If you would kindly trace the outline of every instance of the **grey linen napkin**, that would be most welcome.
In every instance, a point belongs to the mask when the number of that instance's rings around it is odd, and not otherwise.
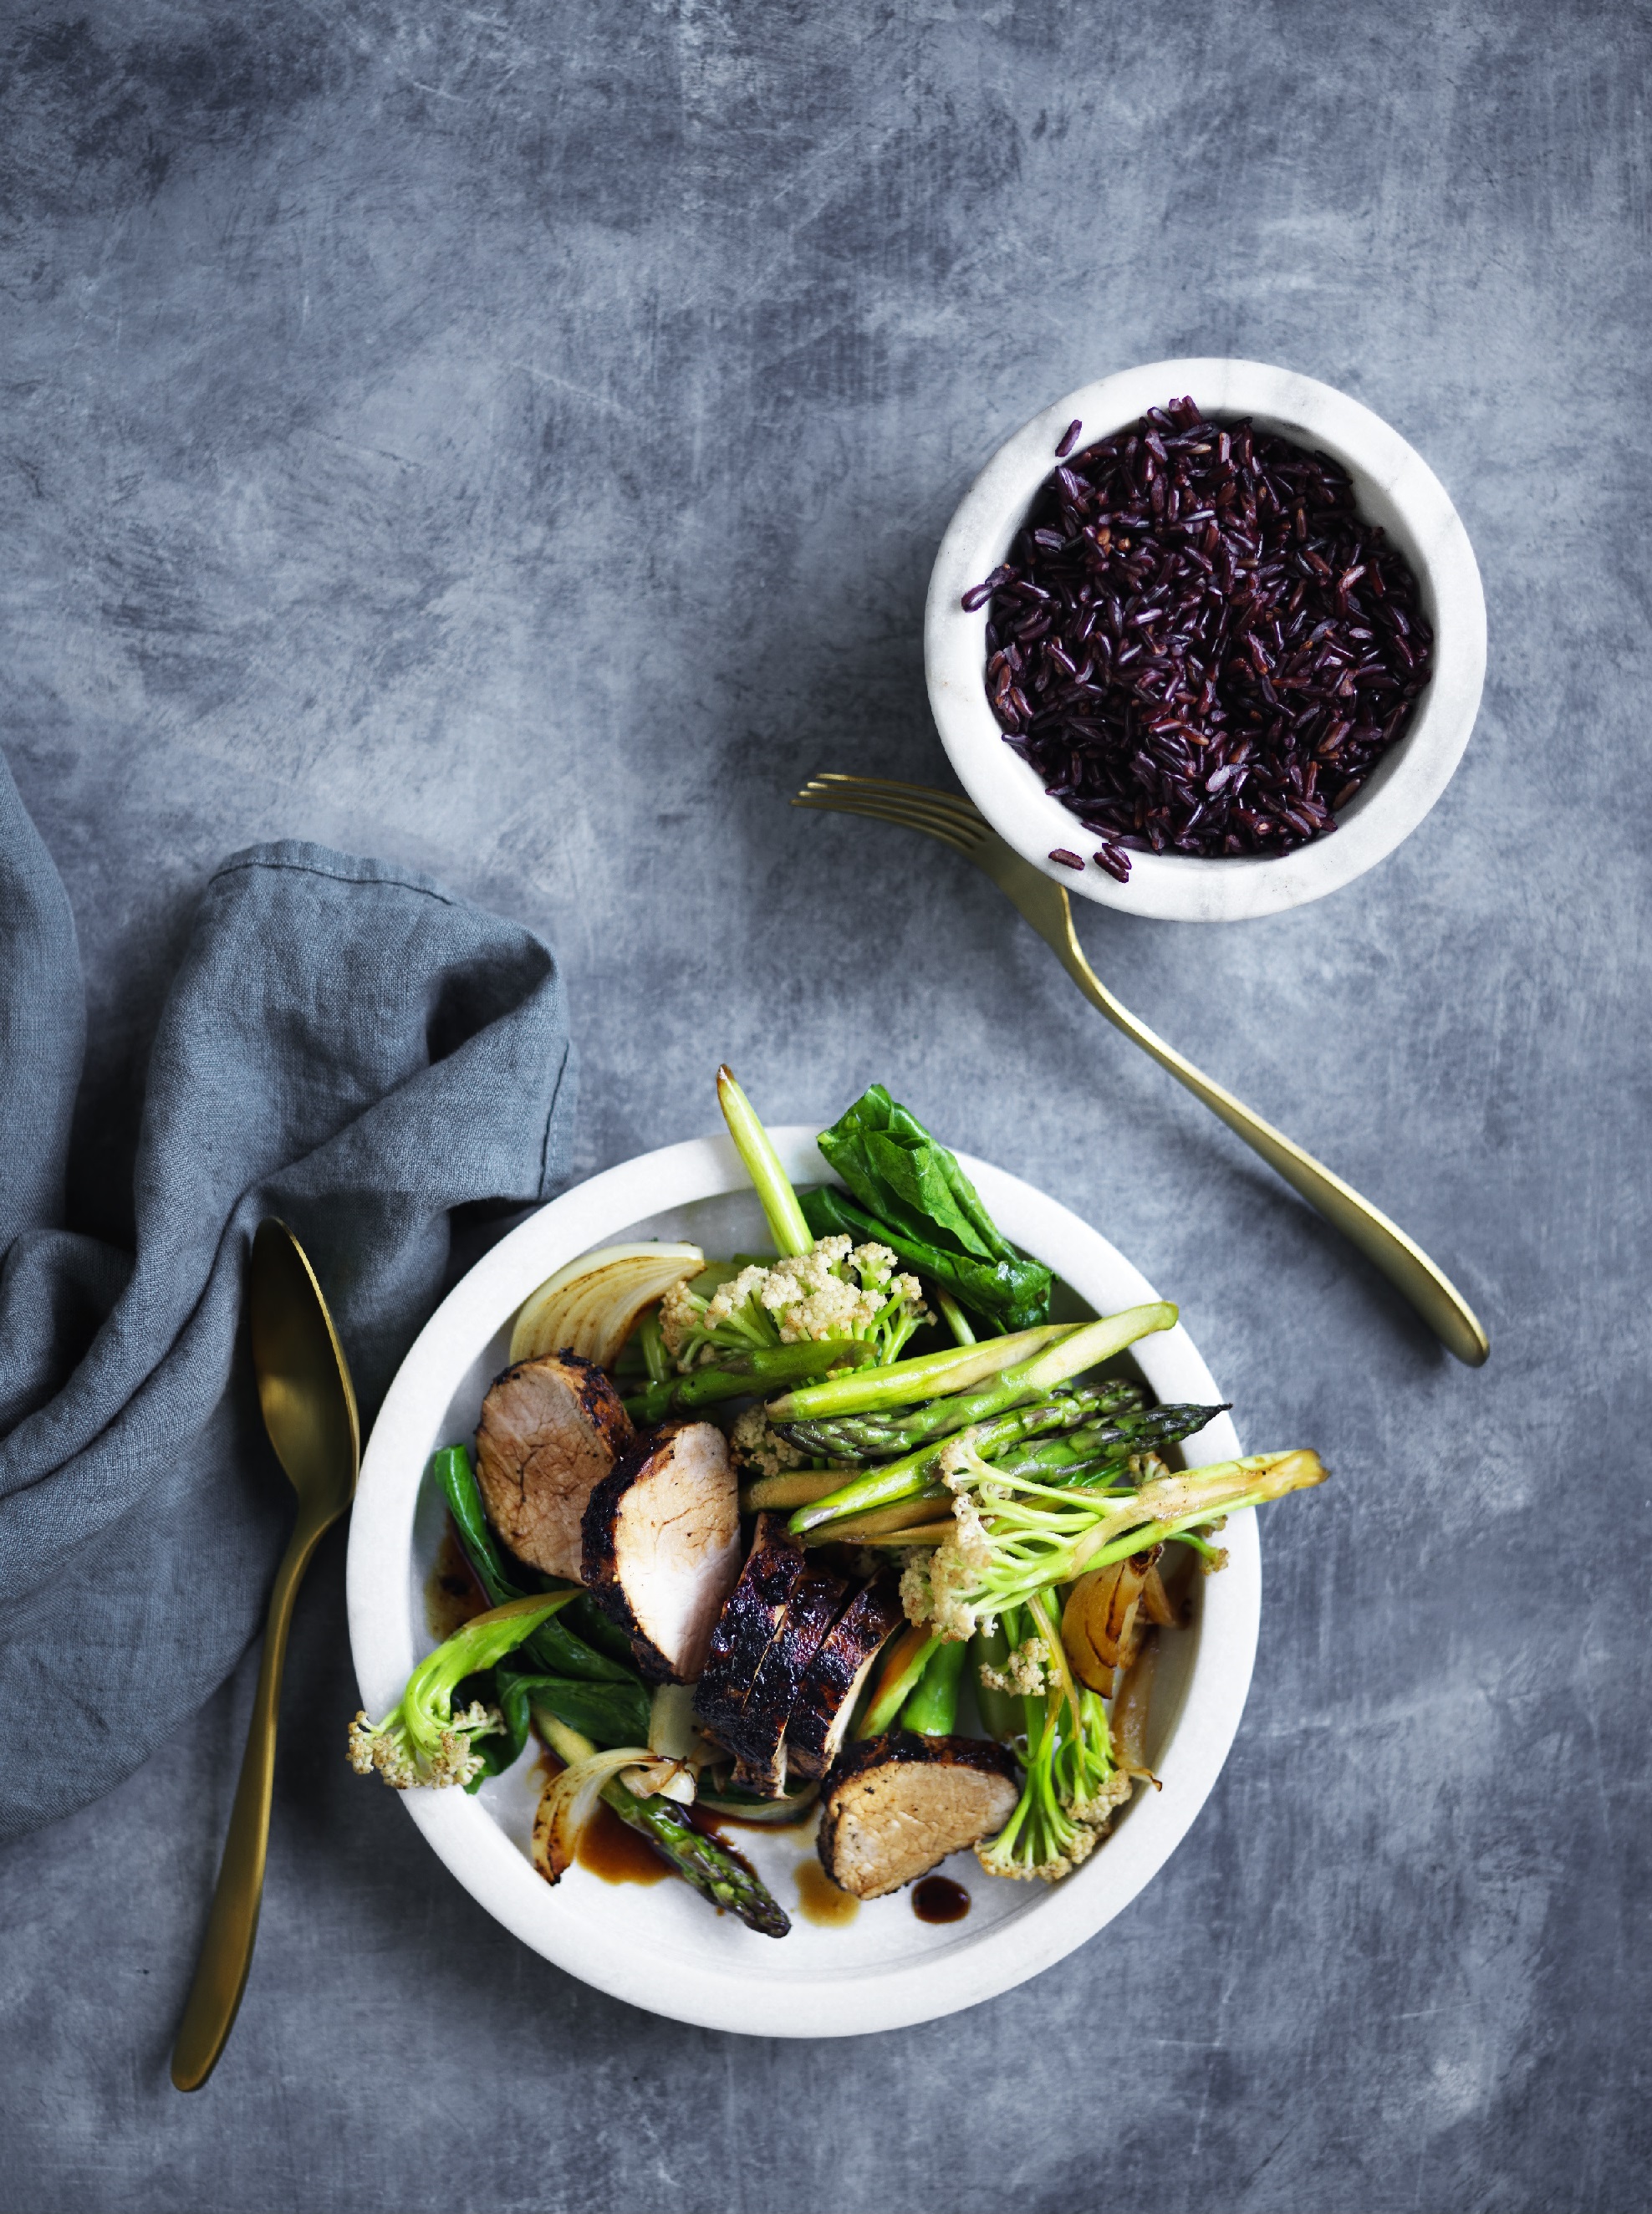
[[[74,925],[62,883],[0,761],[0,1838],[56,1819],[106,1790],[136,1766],[223,1680],[258,1627],[291,1501],[261,1431],[242,1329],[246,1252],[259,1219],[278,1212],[304,1242],[333,1306],[367,1419],[442,1287],[452,1209],[470,1203],[542,1199],[565,1172],[575,1083],[560,975],[544,943],[407,872],[306,844],[283,842],[236,854],[210,880],[152,1047],[135,1169],[135,1255],[64,1227],[68,1141],[84,1043],[84,997]]]

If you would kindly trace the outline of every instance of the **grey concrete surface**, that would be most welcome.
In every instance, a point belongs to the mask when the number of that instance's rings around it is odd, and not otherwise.
[[[1190,0],[1178,7],[886,0],[631,5],[164,0],[13,5],[3,27],[5,748],[70,889],[85,940],[95,1043],[76,1192],[83,1221],[117,1231],[147,1029],[193,896],[226,850],[282,834],[396,855],[548,930],[566,962],[584,1063],[581,1172],[711,1125],[719,1058],[777,1120],[833,1110],[878,1077],[957,1142],[1027,1175],[1098,1224],[1178,1300],[1253,1444],[1315,1443],[1337,1481],[1271,1517],[1256,1686],[1227,1775],[1184,1848],[1121,1921],[1041,1980],[960,2019],[839,2046],[697,2034],[607,2002],[522,1950],[456,1889],[391,1799],[348,1775],[338,1748],[352,1698],[335,1544],[300,1611],[263,1931],[242,2025],[210,2089],[182,2101],[164,2071],[227,1812],[248,1672],[125,1788],[0,1862],[0,2205],[21,2209],[1616,2210],[1648,2204],[1647,1053],[1648,16],[1633,4]],[[998,438],[1050,396],[1115,366],[1192,351],[1282,360],[1356,394],[1421,447],[1457,500],[1484,567],[1492,661],[1478,736],[1435,815],[1386,865],[1322,906],[1231,931],[1082,918],[1087,948],[1129,1003],[1376,1198],[1442,1260],[1491,1325],[1491,1366],[1456,1368],[1354,1256],[1080,1002],[1043,947],[960,863],[890,831],[787,812],[786,792],[823,766],[944,778],[922,693],[919,621],[928,560],[958,492]]]

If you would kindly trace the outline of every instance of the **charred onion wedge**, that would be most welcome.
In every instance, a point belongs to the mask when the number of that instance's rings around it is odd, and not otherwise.
[[[612,1367],[643,1310],[685,1278],[697,1274],[706,1264],[702,1250],[692,1245],[648,1242],[612,1245],[585,1255],[554,1274],[529,1297],[517,1313],[512,1332],[510,1357],[513,1364],[568,1349],[606,1370]]]
[[[1083,1575],[1071,1587],[1061,1619],[1062,1642],[1075,1673],[1088,1688],[1105,1694],[1111,1692],[1117,1667],[1128,1667],[1139,1645],[1143,1625],[1138,1626],[1138,1615],[1150,1576],[1157,1583],[1156,1565],[1161,1546]],[[1157,1599],[1162,1601],[1162,1585],[1158,1586]]]

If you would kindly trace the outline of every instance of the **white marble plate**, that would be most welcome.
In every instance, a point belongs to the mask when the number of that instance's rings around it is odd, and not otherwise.
[[[865,1904],[847,1927],[816,1928],[799,1915],[797,1868],[813,1853],[812,1832],[738,1832],[740,1844],[794,1920],[787,1939],[770,1940],[718,1913],[682,1882],[615,1886],[578,1867],[553,1890],[534,1871],[526,1850],[537,1792],[532,1753],[473,1797],[450,1789],[405,1794],[407,1811],[460,1883],[523,1942],[588,1984],[655,2013],[706,2027],[768,2035],[829,2037],[888,2029],[939,2016],[1004,1992],[1065,1956],[1123,1910],[1173,1852],[1214,1784],[1234,1738],[1250,1681],[1259,1619],[1260,1568],[1254,1514],[1230,1520],[1227,1570],[1200,1583],[1201,1616],[1191,1630],[1167,1641],[1156,1686],[1149,1747],[1164,1789],[1138,1798],[1087,1863],[1055,1887],[988,1879],[967,1854],[946,1868],[972,1894],[969,1917],[948,1926],[920,1923],[907,1893]],[[589,1249],[627,1237],[691,1238],[713,1255],[767,1244],[761,1213],[731,1144],[720,1135],[665,1147],[604,1172],[552,1202],[499,1244],[443,1303],[409,1352],[372,1429],[354,1511],[347,1567],[350,1630],[363,1705],[376,1717],[392,1708],[415,1660],[431,1646],[424,1597],[443,1528],[443,1501],[425,1471],[437,1446],[471,1437],[483,1391],[505,1363],[510,1321],[521,1301],[551,1272]],[[989,1210],[1008,1237],[1057,1271],[1069,1312],[1111,1312],[1157,1296],[1135,1268],[1074,1214],[1002,1170],[963,1157]],[[1137,1348],[1141,1372],[1163,1401],[1216,1403],[1222,1395],[1180,1327]],[[798,1185],[832,1180],[813,1141],[818,1124],[772,1133],[789,1174]],[[1238,1453],[1233,1422],[1222,1416],[1188,1445],[1192,1461]]]

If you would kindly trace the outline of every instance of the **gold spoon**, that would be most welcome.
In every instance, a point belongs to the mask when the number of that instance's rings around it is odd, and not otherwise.
[[[264,1424],[298,1500],[297,1518],[272,1587],[251,1724],[203,1948],[173,2054],[172,2082],[182,2092],[200,2088],[213,2070],[234,2024],[245,1986],[256,1935],[265,1873],[281,1679],[294,1605],[301,1582],[321,1536],[351,1504],[358,1471],[360,1442],[357,1405],[346,1359],[314,1271],[298,1241],[279,1220],[263,1220],[254,1240],[248,1281],[252,1348]]]

